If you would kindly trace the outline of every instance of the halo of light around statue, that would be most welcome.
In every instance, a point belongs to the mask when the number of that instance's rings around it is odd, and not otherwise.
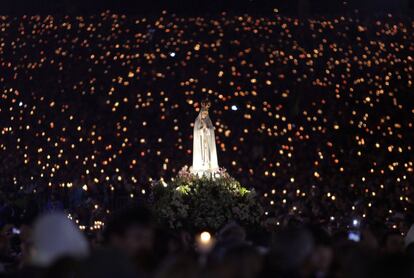
[[[189,167],[185,166],[174,179],[167,183],[162,180],[158,181],[153,184],[153,205],[156,213],[161,221],[173,229],[177,229],[184,228],[193,231],[200,231],[204,229],[216,230],[230,221],[236,221],[246,227],[260,225],[264,211],[258,200],[254,189],[248,190],[226,172],[225,169],[220,168],[215,172],[214,177],[205,175],[201,176],[193,172]]]

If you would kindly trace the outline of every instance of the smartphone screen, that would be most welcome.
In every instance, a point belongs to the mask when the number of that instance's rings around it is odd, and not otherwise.
[[[360,233],[352,231],[350,233],[349,231],[348,238],[348,239],[352,241],[359,242],[360,240]]]
[[[18,235],[20,234],[20,230],[16,228],[13,228],[12,231],[13,234]]]

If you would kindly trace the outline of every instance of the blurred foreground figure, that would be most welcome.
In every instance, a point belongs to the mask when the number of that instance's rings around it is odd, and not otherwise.
[[[250,245],[246,240],[246,232],[243,227],[234,222],[230,222],[223,227],[219,232],[217,236],[217,242],[212,252],[212,257],[217,260],[221,260],[227,252],[233,248],[241,246]]]
[[[117,250],[105,249],[99,249],[92,253],[90,257],[86,260],[80,264],[79,271],[75,274],[76,276],[74,277],[83,278],[97,277],[102,278],[128,278],[147,277],[145,276],[138,276],[134,266],[128,258],[122,253]]]
[[[67,216],[62,213],[52,213],[41,216],[36,222],[34,226],[33,239],[33,250],[31,258],[32,264],[39,266],[45,267],[49,266],[57,260],[63,257],[84,258],[89,254],[89,248],[87,240],[81,232]]]
[[[217,242],[209,257],[209,264],[207,268],[207,277],[222,278],[256,278],[262,270],[263,258],[259,251],[259,249],[250,242],[246,240],[246,230],[235,222],[230,222],[221,229],[217,235]]]
[[[113,215],[112,219],[108,223],[104,232],[104,240],[108,246],[115,249],[124,254],[132,260],[141,274],[147,274],[152,272],[155,266],[154,257],[154,230],[153,217],[151,211],[147,207],[139,206],[140,207],[127,208]]]
[[[200,277],[200,271],[199,266],[197,262],[194,257],[189,256],[185,255],[174,255],[176,256],[171,256],[164,261],[161,265],[155,276],[157,278],[196,278]]]
[[[291,278],[298,277],[310,277],[312,273],[309,273],[309,266],[312,262],[312,256],[315,250],[315,243],[311,233],[307,229],[294,227],[296,228],[285,228],[277,232],[274,237],[270,251],[267,256],[262,277],[287,277]]]
[[[89,255],[89,246],[85,237],[75,225],[65,214],[56,212],[43,215],[38,218],[34,225],[32,237],[32,247],[30,251],[30,255],[28,265],[24,266],[18,274],[19,277],[44,277],[47,269],[59,261],[63,259],[79,260],[85,258]]]
[[[399,254],[403,252],[404,248],[404,239],[400,233],[396,231],[391,231],[386,234],[383,239],[382,250],[383,253],[388,254]]]
[[[235,245],[228,248],[219,260],[212,263],[207,269],[207,277],[216,278],[253,278],[260,277],[259,275],[262,270],[263,261],[263,257],[260,253],[258,249],[252,245],[242,244],[240,245]]]
[[[314,249],[311,256],[310,260],[310,264],[308,266],[308,272],[312,273],[312,275],[319,278],[328,277],[330,273],[334,257],[334,254],[331,239],[328,233],[324,229],[317,227],[311,227],[310,231],[312,235],[314,242]]]

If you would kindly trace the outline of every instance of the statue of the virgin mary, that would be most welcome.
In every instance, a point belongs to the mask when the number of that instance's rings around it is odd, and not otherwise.
[[[201,109],[199,114],[195,121],[194,125],[193,138],[193,164],[192,171],[199,176],[206,175],[210,175],[217,171],[219,167],[218,163],[215,139],[214,127],[210,118],[208,111],[210,104],[208,101],[203,101],[201,105]]]

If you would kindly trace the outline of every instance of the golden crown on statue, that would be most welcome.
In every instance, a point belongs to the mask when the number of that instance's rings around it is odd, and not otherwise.
[[[211,107],[211,103],[210,102],[207,98],[205,99],[201,102],[201,106],[203,110],[207,110]]]

